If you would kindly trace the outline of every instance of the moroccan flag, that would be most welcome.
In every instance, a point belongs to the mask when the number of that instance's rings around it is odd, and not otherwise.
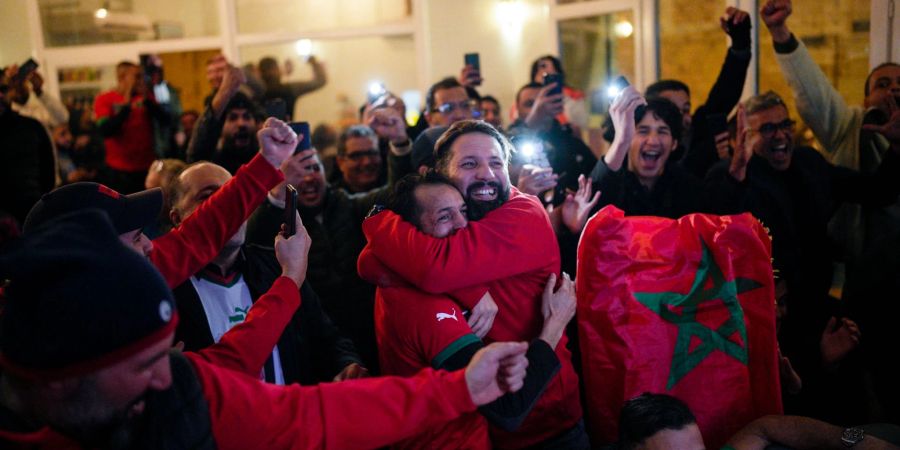
[[[758,416],[782,413],[775,328],[775,308],[770,239],[761,224],[749,214],[726,216],[692,214],[677,220],[655,217],[625,217],[622,211],[610,205],[597,213],[587,224],[579,244],[576,286],[578,302],[577,312],[587,403],[586,415],[596,444],[616,441],[619,412],[625,401],[647,391],[672,395],[686,402],[696,417],[708,448],[719,448],[733,434]]]

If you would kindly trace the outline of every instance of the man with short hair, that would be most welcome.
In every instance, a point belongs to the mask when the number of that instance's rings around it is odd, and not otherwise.
[[[141,191],[149,167],[156,158],[155,148],[154,123],[167,124],[173,119],[156,101],[152,93],[145,84],[143,74],[139,65],[124,60],[116,66],[117,87],[113,90],[102,93],[97,96],[94,103],[94,113],[98,128],[103,136],[106,150],[106,163],[110,170],[110,187],[126,194]]]
[[[299,97],[322,88],[327,82],[327,75],[324,65],[318,61],[315,56],[309,56],[307,61],[313,72],[312,80],[282,83],[282,71],[276,59],[268,56],[260,59],[259,66],[260,77],[265,85],[264,101],[280,99],[285,103],[288,119],[293,116],[296,101]]]
[[[718,115],[727,116],[740,100],[752,54],[751,43],[751,24],[750,15],[745,11],[729,6],[719,21],[720,27],[730,39],[731,43],[719,73],[707,96],[706,103],[698,107],[691,113],[691,92],[686,84],[678,80],[661,80],[648,86],[644,93],[647,99],[664,97],[676,105],[682,116],[682,137],[679,148],[675,152],[673,160],[682,160],[685,168],[700,178],[704,177],[708,169],[719,160],[715,142],[725,139],[724,130],[710,130],[709,116]]]
[[[456,298],[462,306],[472,309],[485,294],[485,289],[469,289],[485,285],[501,311],[487,335],[488,340],[531,339],[541,333],[541,297],[548,275],[559,271],[559,250],[546,212],[538,200],[511,188],[507,169],[511,145],[503,135],[484,121],[467,120],[455,123],[441,138],[435,149],[436,171],[449,179],[463,195],[471,224],[449,236],[440,239],[425,235],[393,212],[385,211],[367,219],[362,226],[368,242],[367,248],[380,262],[406,282],[427,293],[438,294],[469,290]],[[555,350],[562,367],[516,434],[492,428],[492,440],[497,447],[556,446],[560,448],[588,448],[588,441],[584,431],[577,381],[566,344],[567,340],[563,335]]]
[[[215,114],[215,105],[207,107],[202,118],[197,122],[195,133],[188,147],[187,153],[188,161],[192,162],[204,160],[211,161],[226,168],[233,175],[239,167],[249,161],[258,150],[258,146],[254,136],[258,128],[261,113],[257,104],[241,92],[235,91],[223,109],[221,115]],[[226,83],[219,92],[226,92]],[[228,78],[229,84],[235,83]]]
[[[380,176],[382,169],[382,161],[378,137],[372,129],[364,125],[352,125],[342,132],[338,141],[336,162],[337,166],[342,174],[342,178],[335,183],[334,187],[343,189],[352,194],[370,191],[380,185]]]
[[[309,283],[321,298],[324,309],[342,332],[352,339],[367,368],[375,372],[378,365],[373,323],[374,287],[360,278],[356,269],[357,258],[365,243],[360,224],[376,201],[387,194],[387,185],[365,193],[351,194],[331,186],[326,182],[323,167],[316,148],[298,152],[284,161],[281,167],[285,174],[285,183],[293,185],[298,191],[297,209],[307,228],[313,241],[310,253]],[[267,199],[253,214],[248,223],[247,242],[265,246],[270,246],[271,235],[280,229],[285,205],[285,189],[283,184],[272,188]],[[390,153],[389,161],[397,155]]]
[[[563,110],[563,93],[551,95],[551,90],[557,88],[532,82],[520,88],[516,97],[517,120],[509,126],[509,135],[522,139],[540,141],[546,159],[555,174],[559,176],[556,183],[551,188],[559,184],[573,191],[578,190],[578,175],[587,175],[598,161],[589,147],[569,130],[561,125],[556,118]],[[557,205],[562,202],[565,196],[557,195],[552,198],[552,202]],[[532,163],[526,155],[516,156],[524,163]]]
[[[467,364],[473,354],[484,346],[481,340],[491,327],[490,323],[482,323],[472,313],[473,321],[466,321],[468,311],[463,309],[448,296],[426,294],[402,282],[390,271],[379,265],[376,259],[364,252],[360,257],[359,267],[362,277],[382,280],[376,292],[376,331],[382,368],[385,374],[409,375],[425,367],[453,370]],[[565,274],[561,287],[555,292],[556,274],[551,274],[542,296],[543,327],[539,336],[532,341],[527,354],[529,365],[524,387],[518,393],[504,397],[481,408],[481,414],[470,414],[398,444],[396,448],[436,448],[442,444],[449,448],[492,448],[487,431],[487,422],[508,431],[515,431],[521,424],[560,367],[559,361],[553,349],[557,344],[574,313],[575,301],[572,283]],[[410,175],[397,182],[387,206],[426,234],[438,238],[449,236],[467,225],[466,208],[462,197],[450,181],[431,171],[424,176]],[[494,302],[486,292],[480,302]]]
[[[670,395],[645,392],[641,395],[625,402],[622,408],[619,420],[619,440],[616,447],[622,450],[661,450],[675,448],[682,450],[705,450],[703,439],[693,414],[685,403],[679,399]]]
[[[480,104],[483,120],[489,123],[497,129],[503,131],[503,118],[502,109],[497,99],[490,95],[486,95],[481,98]]]
[[[823,374],[820,339],[831,312],[821,300],[827,298],[832,279],[833,250],[827,233],[828,223],[838,206],[845,203],[855,203],[873,207],[879,207],[895,202],[900,190],[900,145],[887,153],[875,174],[865,174],[831,164],[818,152],[808,147],[795,147],[793,140],[794,122],[780,96],[770,91],[747,100],[743,106],[746,119],[739,115],[737,157],[731,164],[720,164],[711,170],[706,179],[715,187],[711,192],[723,199],[716,203],[726,208],[723,213],[750,212],[771,230],[774,266],[785,279],[790,293],[787,318],[782,328],[781,348],[805,381],[801,407],[804,414],[826,414],[835,403],[833,398],[823,402],[824,394],[815,395],[810,385]]]
[[[430,127],[442,126],[447,127],[458,121],[477,117],[478,111],[478,102],[471,98],[466,89],[458,80],[452,77],[447,77],[432,85],[426,93],[425,116]]]
[[[154,448],[354,448],[382,446],[455,418],[520,387],[525,374],[524,343],[497,343],[478,353],[466,370],[449,373],[426,370],[409,379],[391,378],[311,387],[266,385],[247,376],[207,363],[200,355],[172,352],[173,332],[178,320],[170,290],[146,260],[120,243],[107,217],[96,211],[80,211],[58,219],[25,238],[21,246],[0,256],[0,277],[11,280],[4,290],[4,307],[0,329],[0,445],[4,448]],[[290,240],[281,238],[277,246],[291,245]],[[284,282],[297,285],[295,280],[286,276]]]
[[[184,350],[195,351],[213,345],[232,327],[244,321],[251,306],[277,282],[278,264],[273,249],[245,243],[246,222],[228,242],[211,263],[173,290],[181,319],[176,332],[176,340],[184,343]],[[281,333],[279,341],[265,367],[265,379],[276,384],[298,383],[309,385],[334,379],[341,380],[364,376],[366,372],[351,342],[342,336],[322,310],[320,300],[305,280],[301,285],[302,302],[299,309]],[[172,202],[170,217],[175,227],[193,214],[199,205],[231,179],[231,175],[222,167],[206,162],[193,165],[179,174],[168,194]]]

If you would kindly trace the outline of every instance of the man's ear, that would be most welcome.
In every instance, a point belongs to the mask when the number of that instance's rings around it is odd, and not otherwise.
[[[672,151],[676,150],[678,146],[678,142],[680,142],[676,139],[673,139],[673,144],[671,150]]]
[[[174,207],[170,209],[169,214],[169,219],[174,226],[179,226],[182,220],[180,213]]]

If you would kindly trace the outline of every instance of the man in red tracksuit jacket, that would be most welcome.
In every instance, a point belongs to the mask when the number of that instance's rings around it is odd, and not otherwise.
[[[379,447],[455,418],[522,386],[525,372],[525,343],[496,343],[478,353],[465,371],[447,372],[426,370],[411,378],[373,378],[312,387],[267,385],[252,377],[210,364],[198,355],[184,355],[170,352],[177,316],[172,295],[162,277],[142,257],[120,243],[107,217],[94,209],[68,214],[27,236],[21,244],[0,256],[0,277],[11,280],[6,290],[0,324],[0,447],[14,449],[149,448],[242,449],[252,448],[297,449],[317,448],[348,449]],[[302,275],[294,268],[281,278],[295,294]],[[300,240],[279,239],[279,246],[304,246]]]
[[[537,337],[542,326],[541,297],[548,275],[554,273],[559,276],[559,250],[548,216],[537,199],[509,187],[507,164],[511,144],[489,124],[478,121],[463,121],[453,125],[438,141],[435,152],[437,172],[450,179],[464,195],[471,223],[451,236],[440,239],[425,235],[396,214],[386,211],[367,219],[362,226],[368,242],[367,249],[385,266],[416,287],[428,293],[451,293],[465,308],[472,309],[485,292],[483,288],[471,289],[481,285],[486,286],[500,310],[487,337],[488,341],[527,340]],[[564,335],[555,348],[562,367],[518,431],[510,434],[493,426],[491,433],[493,443],[500,448],[520,448],[538,445],[563,445],[568,448],[587,448],[589,444],[583,426],[577,378]]]

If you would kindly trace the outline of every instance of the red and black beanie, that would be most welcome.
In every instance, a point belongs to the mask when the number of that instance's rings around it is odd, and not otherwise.
[[[177,319],[172,293],[161,276],[147,259],[122,244],[107,215],[98,209],[88,209],[61,216],[46,223],[17,242],[0,255],[0,279],[9,279],[0,308],[0,368],[28,379],[52,380],[85,375],[121,361],[166,338],[174,332]]]

